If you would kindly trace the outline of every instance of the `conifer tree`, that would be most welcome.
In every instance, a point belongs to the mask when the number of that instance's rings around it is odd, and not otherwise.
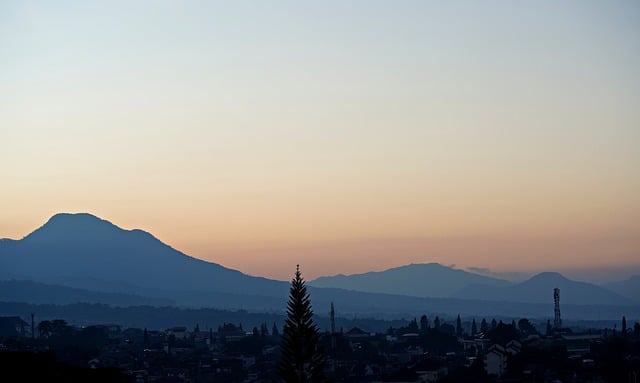
[[[481,331],[484,333],[488,332],[489,328],[487,322],[485,318],[483,318],[481,322]]]
[[[311,382],[324,382],[324,361],[322,353],[318,349],[318,328],[313,322],[313,313],[308,293],[298,265],[291,283],[286,319],[280,343],[281,357],[278,367],[278,374],[282,382]]]
[[[420,321],[420,333],[424,334],[427,333],[429,325],[427,316],[426,315],[422,315]]]
[[[456,326],[455,330],[457,336],[462,336],[463,333],[461,319],[459,314],[457,315]]]
[[[269,335],[268,330],[267,324],[265,323],[263,323],[260,328],[260,336],[263,337],[263,338],[268,336]]]

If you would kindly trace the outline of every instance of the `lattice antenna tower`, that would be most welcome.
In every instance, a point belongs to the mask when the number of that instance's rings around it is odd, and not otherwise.
[[[562,323],[560,309],[560,289],[558,288],[554,288],[554,329],[556,330],[560,330],[562,326]]]

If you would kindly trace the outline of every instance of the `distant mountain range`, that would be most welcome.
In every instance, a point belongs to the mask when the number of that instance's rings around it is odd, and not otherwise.
[[[450,268],[437,263],[429,263],[427,264],[412,264],[394,268],[379,272],[371,272],[347,276],[341,275],[317,278],[309,283],[311,286],[339,288],[343,289],[379,293],[396,294],[421,297],[450,297],[456,292],[471,284],[480,284],[494,286],[508,286],[512,284],[507,281],[480,275],[461,270]]]
[[[20,240],[0,239],[0,282],[0,300],[34,303],[55,303],[90,302],[114,305],[162,305],[173,304],[183,307],[213,307],[223,309],[240,309],[267,312],[281,312],[285,311],[289,283],[251,276],[213,263],[193,258],[163,243],[152,235],[141,230],[125,230],[90,214],[57,214],[41,227]],[[549,309],[553,287],[560,287],[565,316],[584,319],[595,318],[618,318],[623,315],[640,318],[640,307],[629,308],[630,300],[595,285],[570,281],[560,277],[544,279],[537,278],[518,284],[454,269],[437,264],[403,266],[382,272],[358,275],[321,278],[311,282],[309,288],[315,312],[326,315],[332,301],[341,314],[386,318],[410,317],[428,313],[477,315],[545,317],[552,315]]]
[[[635,302],[628,297],[597,285],[569,280],[560,274],[552,272],[540,273],[523,282],[515,284],[507,281],[483,276],[465,271],[454,269],[435,263],[428,264],[414,264],[390,269],[380,272],[374,272],[345,276],[322,277],[310,282],[310,285],[318,287],[329,287],[377,293],[389,293],[425,297],[444,297],[490,301],[546,303],[552,302],[554,288],[561,288],[561,303],[584,305],[630,305]],[[633,283],[628,282],[624,285],[631,293]]]
[[[107,221],[89,214],[57,214],[42,226],[21,240],[0,242],[0,268],[3,272],[40,281],[55,280],[59,281],[70,280],[80,288],[95,288],[91,280],[107,281],[111,283],[110,288],[115,291],[131,293],[131,287],[180,291],[204,290],[240,294],[256,294],[286,296],[288,285],[284,282],[249,276],[235,270],[191,257],[163,243],[152,235],[142,230],[124,230]]]
[[[0,301],[5,302],[21,302],[35,304],[50,304],[63,305],[75,303],[97,303],[123,307],[132,306],[175,306],[176,302],[170,299],[142,297],[135,295],[119,293],[111,293],[86,290],[63,286],[46,284],[31,281],[9,280],[7,281],[0,281]]]
[[[634,300],[635,303],[640,304],[640,275],[635,275],[626,280],[622,281],[609,283],[603,286],[616,293]]]
[[[631,299],[622,296],[597,285],[581,282],[573,281],[556,272],[547,272],[538,274],[523,282],[506,287],[475,284],[469,285],[455,293],[454,297],[469,299],[476,299],[496,301],[525,302],[543,303],[552,301],[554,287],[560,289],[561,303],[565,303],[581,305],[630,305],[634,303]]]

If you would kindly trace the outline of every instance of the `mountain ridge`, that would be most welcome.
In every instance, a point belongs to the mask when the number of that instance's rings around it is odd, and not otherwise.
[[[203,307],[281,312],[285,310],[289,283],[251,276],[215,263],[201,260],[187,255],[171,247],[144,230],[126,230],[88,213],[75,214],[63,213],[53,217],[42,226],[20,240],[0,241],[0,278],[26,279],[42,283],[63,283],[67,286],[88,290],[101,289],[153,298],[170,299],[180,307]],[[315,287],[310,283],[309,290],[316,312],[327,312],[332,302],[343,313],[393,318],[404,315],[420,315],[424,313],[457,313],[462,314],[546,316],[548,304],[533,304],[521,302],[501,302],[443,297],[421,297],[402,295],[389,290],[378,293],[351,291],[337,288]],[[567,316],[617,318],[623,313],[632,314],[627,306],[575,306]],[[425,264],[422,268],[442,270],[448,267],[437,264]],[[425,278],[419,272],[416,277],[407,280],[415,282]],[[466,275],[463,271],[451,269],[452,275]],[[495,279],[480,277],[483,281]]]
[[[493,301],[542,303],[551,302],[552,291],[555,287],[560,289],[561,303],[580,304],[596,304],[605,305],[609,304],[622,305],[632,305],[633,303],[630,299],[597,285],[585,282],[572,280],[557,272],[541,272],[524,281],[515,284],[507,288],[503,287],[475,284],[470,285],[458,291],[453,297],[459,298],[476,299]]]
[[[286,292],[287,283],[248,275],[212,262],[204,261],[181,252],[164,243],[149,233],[140,229],[126,230],[89,213],[60,213],[53,216],[43,225],[20,240],[0,243],[0,268],[4,272],[36,280],[74,276],[88,276],[100,279],[120,279],[131,284],[146,288],[165,288],[169,286],[177,290],[213,290],[233,293],[259,291],[279,296]],[[211,278],[213,272],[217,278]],[[75,286],[85,288],[91,286]]]
[[[607,283],[602,286],[621,295],[627,297],[631,299],[636,303],[640,304],[640,275],[633,275],[625,280]]]
[[[316,278],[308,283],[312,286],[340,288],[366,292],[383,293],[390,293],[423,297],[447,297],[459,289],[471,283],[485,283],[493,285],[508,286],[511,282],[445,266],[438,263],[413,263],[379,271],[348,275],[341,274],[333,276]]]

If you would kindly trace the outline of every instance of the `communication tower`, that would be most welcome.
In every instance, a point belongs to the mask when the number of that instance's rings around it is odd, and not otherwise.
[[[558,288],[554,288],[554,329],[558,331],[561,329],[562,325],[560,309],[560,289]]]

